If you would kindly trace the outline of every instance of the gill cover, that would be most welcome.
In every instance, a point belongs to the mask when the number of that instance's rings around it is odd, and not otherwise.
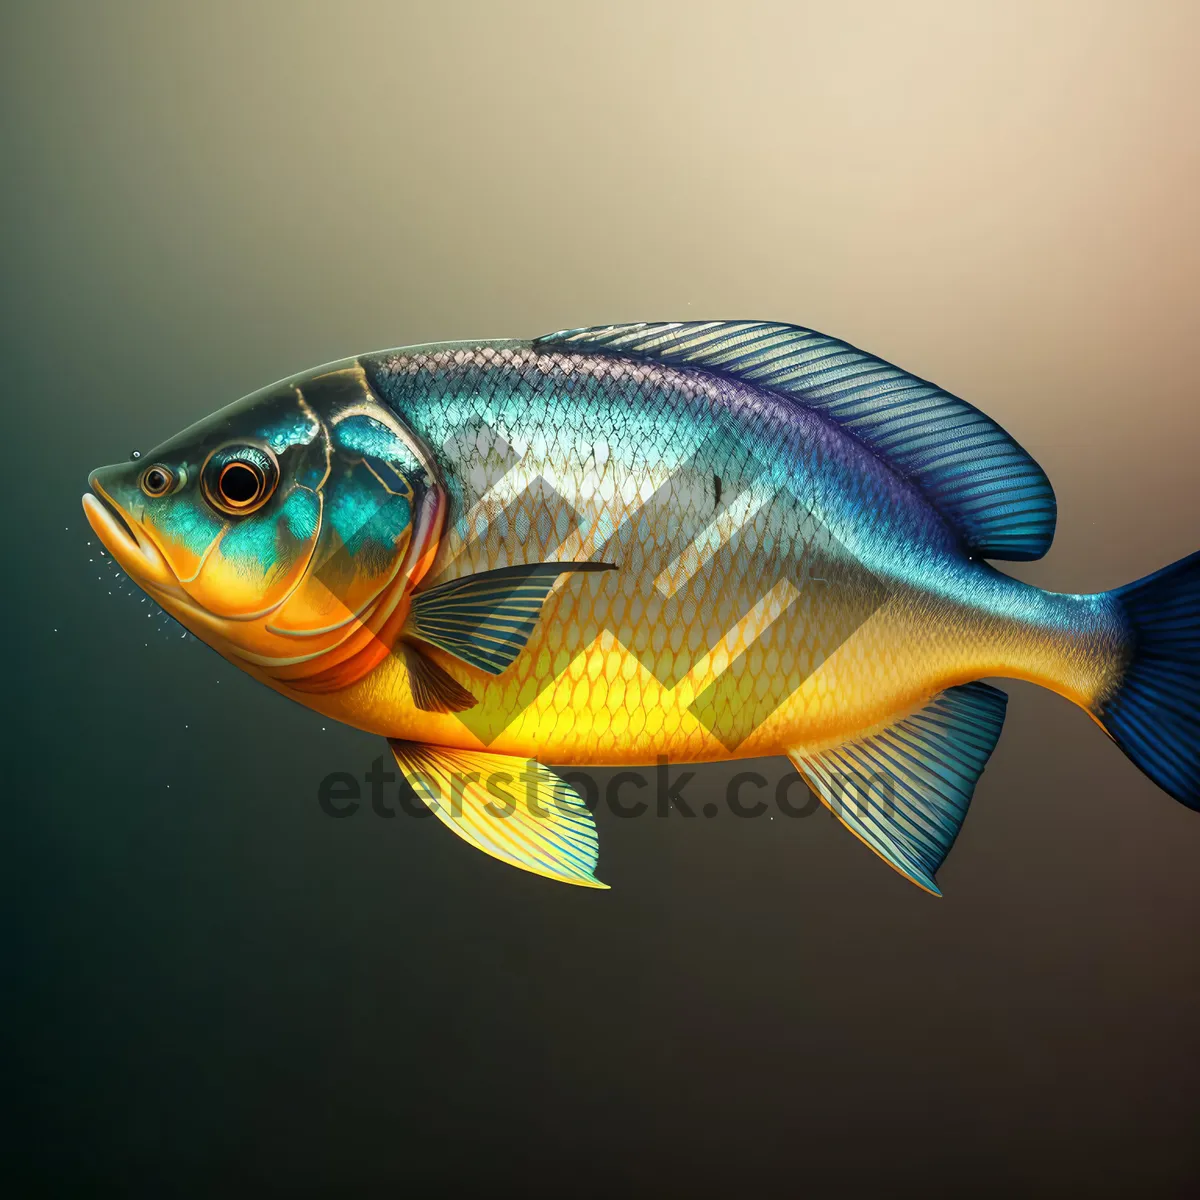
[[[313,379],[301,393],[314,410],[324,415],[330,452],[327,472],[320,488],[321,525],[307,572],[267,623],[268,633],[296,640],[337,641],[336,648],[321,649],[319,669],[313,671],[314,659],[277,666],[276,677],[303,691],[335,691],[369,672],[389,653],[407,616],[411,590],[427,571],[436,552],[445,502],[430,458],[373,395],[358,364]]]

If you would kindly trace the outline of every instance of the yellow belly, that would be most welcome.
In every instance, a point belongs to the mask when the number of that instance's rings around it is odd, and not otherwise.
[[[367,677],[337,695],[294,697],[333,718],[392,738],[494,752],[558,764],[609,765],[652,762],[659,757],[686,762],[778,755],[794,749],[817,750],[882,727],[920,708],[940,690],[975,679],[1004,675],[1034,680],[1089,708],[1119,671],[1119,662],[1085,629],[1073,640],[1057,629],[1026,625],[913,592],[899,592],[825,657],[820,648],[830,640],[828,629],[801,626],[792,630],[790,662],[745,655],[778,618],[786,598],[770,593],[711,650],[698,657],[680,677],[663,682],[661,671],[650,670],[635,630],[604,631],[587,644],[570,648],[561,623],[573,610],[561,591],[550,597],[529,646],[504,674],[493,678],[431,647],[423,651],[480,700],[475,708],[460,714],[427,713],[415,707],[403,658],[394,654]],[[661,658],[669,656],[672,631],[667,630]],[[686,652],[687,630],[674,637]]]

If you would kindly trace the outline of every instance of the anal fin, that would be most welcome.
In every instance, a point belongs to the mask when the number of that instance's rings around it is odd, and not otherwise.
[[[788,755],[814,793],[846,827],[898,872],[933,895],[942,895],[933,878],[956,839],[977,782],[998,739],[1004,720],[1007,694],[978,682],[948,689],[934,697],[926,707],[880,731],[810,756],[799,749]]]
[[[503,755],[388,739],[404,779],[448,829],[482,852],[524,870],[566,883],[603,889],[608,887],[594,877],[598,856],[598,842],[593,817],[575,790],[541,764]]]

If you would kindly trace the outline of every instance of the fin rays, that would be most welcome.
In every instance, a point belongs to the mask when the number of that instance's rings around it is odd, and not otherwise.
[[[1052,541],[1057,513],[1053,490],[1041,468],[1013,438],[979,410],[928,382],[841,341],[802,327],[762,322],[664,322],[565,330],[536,340],[535,346],[616,353],[722,372],[785,397],[828,418],[857,437],[919,487],[929,501],[958,532],[969,554],[999,559],[1026,560],[1042,557]]]
[[[415,595],[403,634],[436,646],[472,666],[496,676],[514,661],[531,637],[545,600],[559,577],[565,573],[613,570],[612,564],[592,562],[534,563],[464,576]]]
[[[502,755],[388,739],[403,776],[444,825],[473,847],[510,865],[561,882],[601,889],[608,887],[593,876],[598,857],[598,842],[593,818],[576,791],[542,765]]]
[[[1006,694],[981,682],[949,689],[935,697],[925,708],[880,731],[814,755],[795,750],[789,755],[808,784],[845,826],[893,868],[927,891],[941,895],[933,877],[957,836],[978,779],[1000,734],[1007,700]]]

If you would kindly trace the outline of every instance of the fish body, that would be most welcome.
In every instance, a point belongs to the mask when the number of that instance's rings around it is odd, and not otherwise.
[[[595,833],[576,796],[539,763],[607,765],[789,755],[813,790],[884,860],[930,892],[1003,721],[1004,695],[979,679],[1019,677],[1053,689],[1087,710],[1157,782],[1186,803],[1196,804],[1196,565],[1191,559],[1131,588],[1093,595],[1054,594],[1007,577],[986,560],[1038,558],[1054,536],[1055,497],[1041,469],[1016,442],[970,405],[866,353],[810,330],[760,323],[670,323],[569,331],[532,342],[447,343],[360,356],[274,385],[186,431],[141,461],[94,473],[87,513],[120,564],[182,622],[259,680],[333,718],[390,738],[404,774],[448,826],[490,854],[557,879],[594,884]],[[528,761],[527,786],[494,785]]]
[[[564,581],[548,599],[525,650],[502,676],[485,677],[435,648],[439,663],[479,697],[469,716],[415,711],[398,658],[329,703],[328,714],[385,735],[463,747],[485,742],[493,751],[563,763],[611,764],[752,757],[829,744],[910,711],[944,688],[985,676],[1021,675],[1089,701],[1103,692],[1120,661],[1120,630],[1104,603],[1094,598],[1052,595],[1009,578],[965,555],[952,530],[921,493],[849,433],[789,401],[708,372],[587,353],[542,352],[520,345],[423,349],[369,358],[363,363],[374,389],[434,451],[451,501],[432,579],[438,582],[525,563],[571,560],[613,562],[617,570]]]

